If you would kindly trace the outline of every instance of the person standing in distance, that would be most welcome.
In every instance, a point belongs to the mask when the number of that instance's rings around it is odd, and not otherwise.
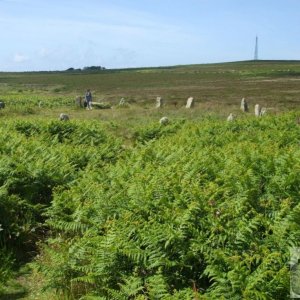
[[[86,108],[87,110],[91,110],[92,108],[92,95],[90,89],[87,89],[85,96],[85,101],[87,105]]]

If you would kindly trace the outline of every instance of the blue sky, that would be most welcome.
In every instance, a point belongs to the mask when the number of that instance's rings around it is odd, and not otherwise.
[[[300,59],[300,0],[158,0],[80,0],[0,0],[0,30],[2,41],[0,47],[0,71],[63,70],[70,67],[79,68],[94,65],[110,68],[161,66],[246,60],[253,59],[256,34],[258,38],[258,59]]]

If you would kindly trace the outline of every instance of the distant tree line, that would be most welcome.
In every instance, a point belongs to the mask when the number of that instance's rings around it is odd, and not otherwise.
[[[66,71],[70,72],[75,71],[93,71],[106,70],[106,68],[101,66],[87,66],[83,68],[81,69],[82,68],[78,68],[76,69],[72,67],[67,69]]]

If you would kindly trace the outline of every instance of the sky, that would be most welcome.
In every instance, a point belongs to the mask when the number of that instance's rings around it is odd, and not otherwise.
[[[254,59],[255,37],[258,36],[258,58],[270,60],[277,59],[300,60],[300,0],[105,0],[0,0],[0,36],[2,40],[0,46],[0,71],[39,71],[64,70],[70,68],[82,68],[88,66],[101,66],[107,68],[151,67],[249,60]]]

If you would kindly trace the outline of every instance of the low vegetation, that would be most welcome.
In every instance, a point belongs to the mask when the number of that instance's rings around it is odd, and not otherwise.
[[[77,89],[67,83],[69,76],[78,76],[67,72],[47,74],[6,74],[7,81],[1,87],[1,97],[7,104],[0,114],[0,299],[232,299],[284,299],[290,296],[290,248],[300,247],[300,152],[299,143],[300,129],[296,95],[292,101],[278,102],[279,96],[291,97],[299,92],[294,85],[298,78],[298,63],[286,62],[253,64],[249,63],[224,65],[179,67],[167,69],[126,70],[115,72],[103,71],[86,75],[93,82],[93,76],[103,76],[107,90],[110,76],[136,76],[144,85],[135,88],[136,98],[132,97],[126,109],[114,109],[115,102],[106,99],[113,109],[87,111],[73,106]],[[215,93],[225,92],[222,106],[215,101],[204,103],[196,100],[196,108],[189,110],[168,102],[164,108],[156,110],[150,100],[160,89],[159,85],[169,84],[170,95],[189,77],[199,73],[203,76],[202,87],[210,91],[209,81],[214,77],[216,88],[231,82],[232,86]],[[252,96],[249,113],[239,112],[239,103],[248,80],[253,88],[252,77],[261,82]],[[260,92],[264,95],[263,83],[275,78],[281,83],[281,93],[273,102],[268,98],[254,98]],[[274,103],[274,107],[264,117],[255,117],[252,110],[257,99],[261,105]],[[34,87],[32,92],[22,90],[14,105],[12,101],[21,85],[35,84],[50,79],[49,85]],[[147,81],[155,72],[157,76],[170,76],[170,82]],[[138,102],[146,86],[154,85],[147,95],[149,102]],[[70,121],[60,122],[57,114],[63,110],[71,115]],[[63,78],[59,92],[53,90],[55,76]],[[233,122],[227,122],[225,116],[232,111],[238,116]],[[159,118],[168,114],[169,124],[160,125]],[[226,89],[232,89],[236,103],[230,101]],[[289,64],[289,74],[279,74],[278,65],[284,70]],[[291,111],[280,113],[282,103]],[[127,91],[135,86],[129,79]],[[293,87],[286,96],[284,92],[288,86]],[[228,72],[235,65],[236,72]],[[174,78],[182,78],[180,85]],[[0,80],[5,81],[3,73]]]

